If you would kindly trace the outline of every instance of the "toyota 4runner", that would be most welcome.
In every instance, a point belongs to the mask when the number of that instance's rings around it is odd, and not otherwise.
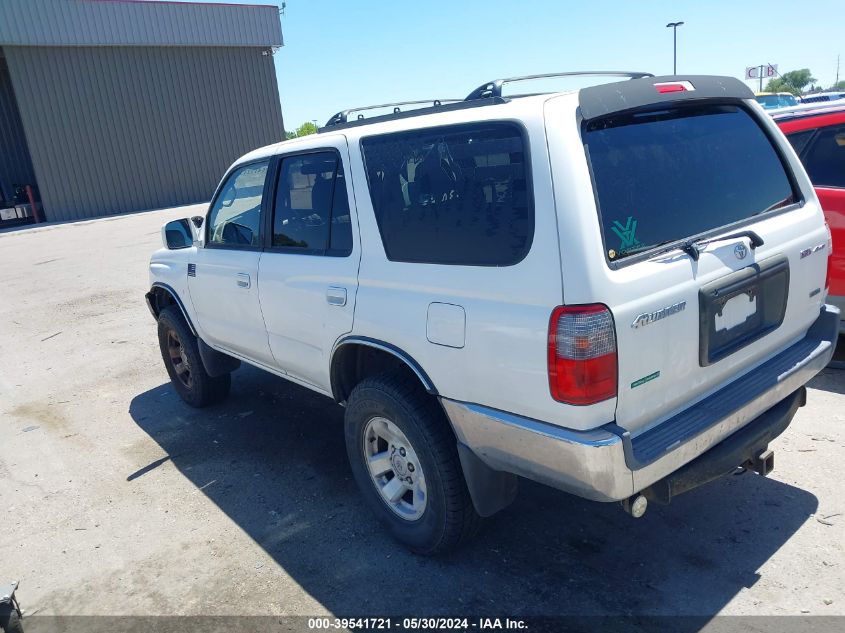
[[[732,78],[705,76],[654,77],[646,73],[590,73],[615,77],[612,81],[570,92],[503,96],[502,86],[525,78],[489,82],[459,101],[436,101],[378,116],[339,112],[317,134],[258,149],[237,160],[223,178],[205,216],[171,222],[162,228],[163,248],[152,255],[147,303],[157,321],[161,353],[174,388],[188,404],[199,407],[224,399],[230,389],[230,374],[243,360],[345,405],[345,440],[352,471],[365,500],[394,536],[419,553],[441,552],[469,538],[483,518],[511,503],[520,476],[596,501],[619,501],[630,514],[641,517],[649,502],[667,503],[673,496],[742,467],[766,475],[774,465],[769,443],[784,430],[806,398],[805,385],[832,357],[839,320],[838,309],[825,304],[831,241],[816,195],[793,149],[744,84]]]

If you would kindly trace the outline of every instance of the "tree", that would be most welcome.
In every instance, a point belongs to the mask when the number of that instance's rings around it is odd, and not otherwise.
[[[285,134],[286,139],[291,139],[305,136],[319,132],[317,126],[312,122],[305,122],[296,129],[296,131],[290,131]]]
[[[800,95],[803,90],[809,85],[816,81],[810,70],[805,68],[798,70],[786,72],[779,77],[771,80],[766,85],[765,91],[770,92],[789,92],[796,95]]]
[[[832,91],[845,91],[845,80],[840,80],[840,81],[834,84],[830,89]]]

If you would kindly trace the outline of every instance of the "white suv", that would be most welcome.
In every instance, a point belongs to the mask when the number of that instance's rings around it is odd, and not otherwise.
[[[666,503],[675,495],[743,466],[766,475],[774,463],[768,443],[784,430],[806,398],[804,384],[831,359],[839,321],[838,309],[825,305],[830,236],[813,188],[790,145],[744,84],[733,78],[612,73],[622,80],[569,92],[502,97],[503,79],[482,86],[465,99],[365,119],[339,112],[319,133],[257,150],[236,161],[221,182],[206,216],[172,222],[163,228],[164,247],[151,257],[148,302],[157,321],[162,354],[173,385],[188,405],[204,406],[227,396],[231,373],[242,360],[331,398],[346,408],[346,443],[352,471],[368,504],[398,539],[422,554],[445,551],[473,534],[480,520],[512,502],[520,476],[596,501],[619,501],[630,514],[640,517],[649,501]]]

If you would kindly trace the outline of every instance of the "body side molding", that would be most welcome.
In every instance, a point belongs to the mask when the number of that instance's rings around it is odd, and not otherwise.
[[[394,356],[406,364],[415,374],[421,382],[428,393],[435,395],[438,393],[433,383],[427,374],[417,362],[408,354],[399,348],[386,342],[363,336],[355,336],[353,335],[340,339],[335,345],[332,351],[332,365],[334,365],[334,360],[339,349],[344,345],[355,344],[371,347],[388,353]],[[337,394],[337,386],[335,382],[334,370],[332,366],[331,386],[333,394]]]

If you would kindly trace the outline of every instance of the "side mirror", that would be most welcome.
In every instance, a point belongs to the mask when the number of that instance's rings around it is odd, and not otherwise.
[[[191,247],[193,244],[193,236],[188,219],[179,219],[167,223],[162,229],[164,246],[170,250],[176,250]]]

